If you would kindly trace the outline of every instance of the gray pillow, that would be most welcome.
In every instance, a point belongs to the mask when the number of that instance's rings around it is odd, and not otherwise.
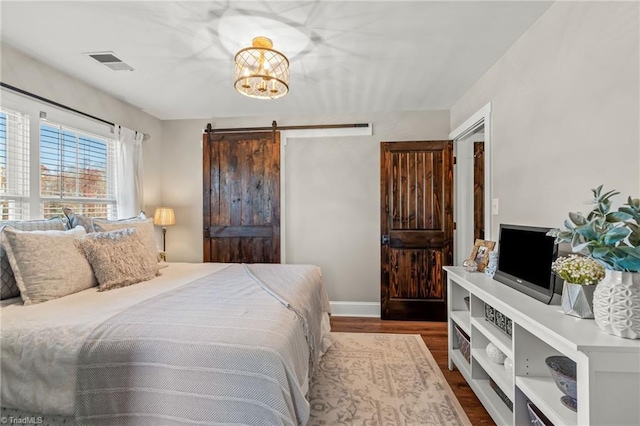
[[[26,232],[17,230],[6,226],[2,233],[2,241],[5,247],[20,293],[25,305],[41,303],[81,291],[96,285],[95,279],[91,266],[82,252],[76,245],[77,238],[86,234],[84,228],[80,227],[67,231],[36,231]]]
[[[0,240],[0,270],[1,274],[0,279],[0,300],[16,297],[20,295],[19,289],[16,282],[14,273],[12,269],[3,244]],[[65,230],[65,221],[60,217],[45,220],[21,221],[0,221],[0,232],[1,234],[5,226],[10,226],[15,229],[23,231]]]
[[[99,284],[99,291],[104,291],[131,285],[154,278],[158,273],[159,268],[155,257],[149,253],[143,242],[141,233],[131,227],[109,232],[96,232],[79,238],[76,243],[82,250],[89,261]]]
[[[82,226],[88,234],[94,232],[93,218],[88,216],[78,215],[69,207],[63,208],[63,212],[67,220],[67,229],[73,229],[77,226]]]
[[[100,218],[95,218],[76,214],[71,207],[64,207],[63,212],[67,220],[67,229],[72,229],[78,226],[84,227],[87,233],[98,232],[95,228],[94,224],[94,220],[112,223],[123,222],[148,219],[142,210],[136,217],[118,220],[111,220]]]

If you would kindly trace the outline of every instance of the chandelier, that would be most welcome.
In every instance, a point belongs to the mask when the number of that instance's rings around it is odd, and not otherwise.
[[[235,56],[234,88],[242,94],[253,98],[264,99],[275,99],[283,96],[289,92],[289,60],[281,53],[272,49],[272,41],[265,37],[257,37],[252,40],[252,47],[241,49]]]

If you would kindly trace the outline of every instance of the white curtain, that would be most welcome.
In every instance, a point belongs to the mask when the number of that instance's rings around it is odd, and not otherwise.
[[[142,142],[145,134],[116,125],[115,132],[117,138],[115,154],[116,154],[116,166],[117,190],[116,194],[118,218],[127,218],[135,216],[143,209],[143,173]]]

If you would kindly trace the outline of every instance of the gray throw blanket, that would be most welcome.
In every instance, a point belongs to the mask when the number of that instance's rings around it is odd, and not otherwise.
[[[306,265],[234,265],[174,290],[152,298],[118,314],[96,328],[84,343],[79,356],[75,420],[80,425],[204,424],[289,425],[306,424],[309,414],[309,405],[305,398],[313,368],[316,364],[322,337],[320,326],[323,313],[330,311],[328,299],[318,268]]]

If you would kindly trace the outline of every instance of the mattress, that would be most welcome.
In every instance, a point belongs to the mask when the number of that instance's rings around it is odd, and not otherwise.
[[[228,264],[205,263],[201,264],[173,263],[161,271],[163,275],[150,281],[107,292],[98,292],[95,288],[41,304],[26,306],[15,300],[2,301],[0,314],[2,331],[1,344],[2,366],[0,379],[1,385],[2,406],[26,411],[33,413],[73,416],[76,386],[78,354],[85,340],[99,324],[131,307],[154,297],[186,285],[198,279],[227,268]],[[323,333],[328,332],[328,318],[323,321]],[[326,348],[319,348],[321,352]]]

